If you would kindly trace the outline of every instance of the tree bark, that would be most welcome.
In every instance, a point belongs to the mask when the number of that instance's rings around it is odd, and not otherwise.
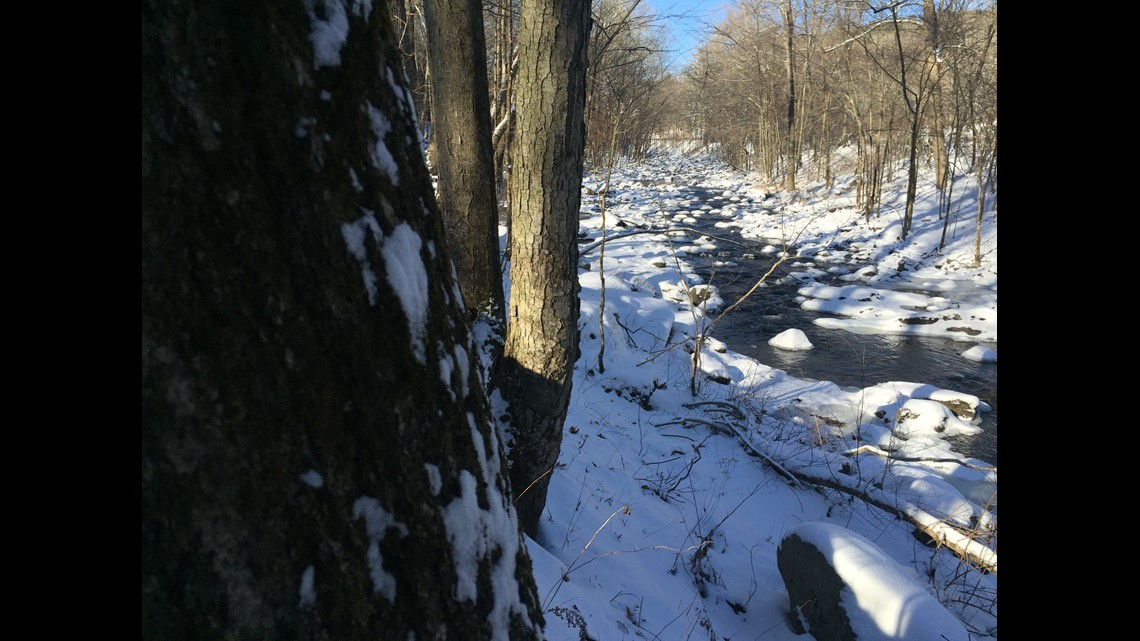
[[[459,300],[395,42],[384,6],[321,0],[291,3],[166,0],[142,5],[142,330],[141,334],[142,636],[149,639],[442,639],[539,638],[542,615],[478,369],[478,355]]]
[[[498,205],[496,197],[485,37],[481,0],[423,0],[428,36],[428,54],[433,73],[432,94],[434,133],[437,149],[435,164],[439,178],[438,197],[446,225],[449,248],[455,262],[461,291],[471,314],[481,312],[501,322],[505,317],[498,239]]]
[[[587,38],[591,23],[589,0],[523,0],[519,33],[519,68],[516,87],[517,127],[510,182],[512,214],[511,245],[511,296],[504,356],[498,380],[511,407],[513,442],[510,458],[512,484],[519,496],[517,505],[524,530],[534,536],[545,504],[549,475],[558,458],[578,346],[579,299],[577,231],[581,192]]]

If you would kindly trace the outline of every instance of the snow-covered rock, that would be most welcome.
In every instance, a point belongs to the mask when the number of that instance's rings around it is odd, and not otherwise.
[[[790,351],[804,351],[812,349],[813,345],[802,330],[793,328],[784,331],[770,339],[768,344],[778,349]]]
[[[979,345],[975,345],[962,353],[962,356],[972,361],[990,363],[997,362],[997,352]]]
[[[807,522],[795,526],[786,532],[777,550],[777,564],[789,595],[793,619],[819,641],[845,639],[892,639],[910,641],[966,641],[970,638],[963,624],[949,612],[921,585],[915,581],[915,572],[899,565],[867,538],[840,526],[818,522]]]

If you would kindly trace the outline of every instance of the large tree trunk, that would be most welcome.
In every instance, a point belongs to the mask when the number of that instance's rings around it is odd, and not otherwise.
[[[142,365],[141,434],[142,518],[142,637],[149,639],[348,639],[538,639],[541,613],[484,390],[475,364],[479,361],[452,276],[439,215],[418,142],[413,109],[384,7],[333,0],[287,3],[166,0],[142,6]]]
[[[498,239],[498,204],[496,198],[485,38],[481,0],[424,0],[430,64],[433,71],[432,95],[434,131],[437,150],[435,163],[439,178],[439,203],[445,219],[449,246],[456,265],[461,291],[471,313],[482,312],[501,322],[505,317]]]
[[[549,475],[558,458],[578,346],[579,292],[576,237],[580,204],[584,134],[583,116],[585,97],[586,44],[591,20],[589,0],[523,0],[520,19],[519,66],[516,89],[518,129],[512,156],[510,187],[512,212],[511,251],[511,295],[504,357],[499,381],[510,404],[514,430],[510,459],[512,484],[518,494],[519,517],[525,531],[534,535],[545,504]]]

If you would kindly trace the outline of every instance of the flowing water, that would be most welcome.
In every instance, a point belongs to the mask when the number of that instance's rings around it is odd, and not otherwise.
[[[964,358],[961,353],[976,343],[949,339],[888,335],[863,335],[815,326],[812,321],[822,315],[803,310],[795,299],[800,284],[786,275],[805,269],[786,262],[768,280],[769,286],[759,290],[719,322],[713,336],[726,343],[729,348],[796,377],[833,382],[845,388],[862,388],[889,381],[921,383],[975,395],[989,405],[992,410],[980,413],[982,434],[947,439],[958,452],[997,465],[997,363],[980,363]],[[708,283],[717,286],[728,307],[746,293],[767,270],[775,259],[759,253],[765,243],[744,238],[733,228],[718,228],[713,225],[726,217],[712,214],[697,217],[697,223],[685,223],[713,237],[735,242],[717,242],[718,249],[710,254],[689,255],[685,259]],[[721,193],[695,188],[671,195],[681,211],[689,212],[706,204],[716,208],[728,203]],[[814,346],[810,351],[790,352],[768,346],[768,339],[791,327],[804,331]],[[854,283],[821,281],[815,281],[840,286]],[[995,350],[997,344],[983,344]]]

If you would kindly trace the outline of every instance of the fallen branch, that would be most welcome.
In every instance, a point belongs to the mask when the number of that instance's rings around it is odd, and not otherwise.
[[[998,471],[996,467],[988,466],[979,466],[968,463],[960,459],[954,458],[912,457],[897,456],[883,450],[874,446],[865,444],[855,449],[842,453],[846,456],[851,456],[864,453],[870,453],[893,461],[910,462],[914,462],[953,463],[970,469],[987,472],[991,471],[996,473]]]
[[[725,424],[691,417],[674,421],[669,421],[653,425],[656,427],[662,427],[672,425],[680,425],[686,429],[690,429],[695,425],[703,425],[708,427],[715,432],[727,435],[734,435],[733,428]]]
[[[710,408],[704,411],[723,411],[730,414],[735,418],[742,421],[745,419],[744,413],[734,404],[723,401],[713,401],[704,401],[685,404],[683,406],[690,409],[695,409],[710,406]]]
[[[988,572],[997,573],[997,552],[976,540],[956,527],[910,503],[904,503],[901,507],[897,507],[862,490],[845,485],[831,479],[811,476],[800,473],[793,473],[802,482],[835,490],[858,498],[887,512],[906,520],[939,544],[945,546],[959,557]]]
[[[796,475],[789,471],[769,456],[756,448],[733,429],[734,433],[745,448],[750,452],[759,457],[776,472],[788,480],[791,487],[799,487],[799,480]]]
[[[736,437],[746,449],[761,459],[775,471],[789,481],[789,486],[798,487],[798,481],[795,475],[786,469],[769,456],[752,446],[747,440],[743,438],[733,425],[728,423],[718,423],[690,417],[683,419],[654,425],[659,427],[678,424],[690,429],[694,424],[705,425],[717,432]],[[713,404],[718,405],[731,405],[727,403],[716,401],[710,401],[706,403],[695,403],[691,405]]]

